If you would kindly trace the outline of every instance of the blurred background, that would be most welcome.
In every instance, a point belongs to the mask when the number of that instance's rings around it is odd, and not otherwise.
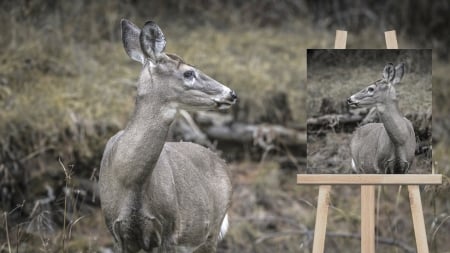
[[[335,29],[349,30],[347,48],[385,48],[383,31],[396,29],[400,48],[432,48],[433,74],[433,163],[435,171],[444,175],[444,185],[424,188],[422,194],[426,226],[431,252],[448,252],[450,247],[449,153],[450,149],[449,88],[449,1],[367,1],[253,0],[245,1],[205,0],[155,1],[132,0],[66,1],[20,0],[0,2],[0,204],[0,252],[111,252],[112,238],[104,224],[97,193],[98,168],[105,143],[116,132],[124,127],[134,105],[135,84],[141,67],[124,53],[120,38],[120,18],[127,18],[140,26],[148,19],[156,21],[164,31],[167,41],[166,51],[177,54],[209,75],[237,91],[241,101],[227,113],[195,113],[181,115],[171,130],[170,140],[195,141],[216,150],[229,162],[234,188],[233,202],[230,212],[231,227],[225,239],[219,244],[218,252],[310,252],[312,244],[317,187],[297,186],[295,175],[306,168],[306,123],[307,119],[306,48],[333,48]],[[377,220],[378,252],[416,252],[407,193],[395,187],[385,187],[381,192],[379,205],[380,215]],[[359,188],[348,186],[333,189],[325,252],[359,252]]]
[[[307,92],[308,96],[307,105],[307,148],[307,170],[303,173],[355,173],[351,167],[350,141],[357,127],[369,123],[380,122],[375,108],[354,108],[347,105],[347,98],[360,91],[381,78],[385,65],[389,63],[396,64],[405,63],[405,73],[400,83],[395,86],[399,109],[402,113],[413,125],[417,143],[416,147],[415,158],[409,172],[419,174],[432,172],[432,56],[430,49],[401,49],[397,50],[381,49],[350,49],[346,50],[320,49],[307,49]]]

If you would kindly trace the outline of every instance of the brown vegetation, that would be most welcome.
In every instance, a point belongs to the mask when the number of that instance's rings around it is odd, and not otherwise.
[[[337,1],[337,5],[328,5],[323,1],[224,1],[220,0],[168,1],[36,1],[2,1],[0,11],[0,146],[0,252],[100,252],[112,246],[112,238],[106,229],[99,207],[96,185],[99,164],[104,146],[108,138],[124,125],[133,106],[134,84],[140,67],[127,58],[120,43],[119,19],[125,17],[142,25],[147,18],[156,20],[165,32],[168,43],[167,51],[178,54],[210,75],[237,91],[241,99],[238,106],[228,114],[234,122],[249,124],[270,123],[304,131],[306,118],[306,48],[332,48],[335,28],[345,28],[356,31],[355,23],[360,25],[358,35],[349,35],[349,47],[384,48],[383,28],[398,27],[400,47],[416,48],[435,47],[433,67],[433,130],[436,129],[433,158],[436,172],[444,174],[444,186],[425,188],[423,195],[426,225],[432,252],[443,252],[449,248],[449,193],[450,147],[448,112],[449,90],[447,21],[448,5],[447,1],[417,1],[404,7],[396,2],[385,5],[384,1],[369,1],[347,11],[348,1]],[[239,155],[229,157],[235,190],[230,217],[231,225],[229,233],[219,245],[219,252],[310,252],[317,188],[295,186],[295,174],[304,168],[305,150],[294,153],[295,164],[277,155],[288,156],[290,150],[280,145],[263,157],[263,148],[251,144],[228,144],[209,140],[226,154],[231,145],[242,148]],[[332,196],[327,252],[348,252],[359,247],[359,239],[353,236],[359,232],[358,188],[338,187]],[[396,197],[397,188],[387,187],[383,192],[381,214],[377,231],[381,237],[400,241],[402,246],[380,243],[380,252],[406,252],[414,243],[405,191]],[[420,14],[421,19],[416,19],[418,9],[431,11]]]

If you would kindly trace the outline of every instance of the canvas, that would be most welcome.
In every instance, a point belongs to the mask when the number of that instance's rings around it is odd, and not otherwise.
[[[431,173],[432,156],[431,137],[432,91],[431,50],[324,50],[308,49],[307,54],[307,137],[307,167],[304,173],[343,173],[380,174]]]

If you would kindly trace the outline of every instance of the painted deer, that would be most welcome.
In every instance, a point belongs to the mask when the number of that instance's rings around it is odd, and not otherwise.
[[[394,67],[390,62],[384,67],[382,78],[372,83],[362,90],[354,94],[347,99],[348,104],[354,106],[375,106],[381,123],[370,123],[358,128],[355,132],[351,141],[351,146],[352,166],[355,171],[361,173],[393,173],[398,174],[407,173],[413,162],[416,144],[415,135],[411,122],[402,115],[398,108],[396,93],[394,86],[402,80],[405,70],[405,65],[402,63]]]
[[[126,54],[143,65],[138,82],[134,113],[126,127],[111,138],[106,145],[101,163],[99,182],[101,204],[107,226],[113,236],[116,252],[136,252],[142,249],[148,252],[176,252],[180,250],[191,252],[215,252],[218,240],[224,236],[228,227],[227,211],[230,205],[232,188],[225,162],[211,151],[199,145],[191,143],[171,143],[165,141],[169,128],[179,109],[194,110],[208,110],[228,108],[238,100],[235,92],[183,61],[180,57],[164,53],[166,42],[164,35],[158,25],[151,21],[146,22],[142,30],[127,20],[121,20],[122,39]]]

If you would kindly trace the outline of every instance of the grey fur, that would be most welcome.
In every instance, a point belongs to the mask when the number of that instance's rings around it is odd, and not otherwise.
[[[149,253],[155,250],[159,252],[176,252],[178,248],[197,252],[215,252],[221,226],[231,201],[232,186],[225,162],[213,152],[201,146],[191,143],[165,143],[169,127],[173,121],[177,110],[182,109],[201,110],[228,107],[235,103],[236,97],[231,95],[231,90],[193,67],[168,56],[158,49],[165,49],[159,45],[152,49],[156,54],[145,54],[136,45],[152,45],[149,36],[144,36],[144,43],[139,43],[140,36],[136,36],[134,26],[130,21],[123,20],[122,25],[125,50],[131,58],[144,64],[138,83],[138,91],[135,110],[125,129],[119,132],[107,142],[101,163],[99,183],[101,204],[107,226],[114,238],[115,250],[121,253],[137,252],[142,249]],[[194,71],[196,76],[193,80],[182,75],[187,71]],[[159,61],[153,61],[157,56]],[[152,23],[153,28],[158,25]]]
[[[355,132],[351,141],[351,153],[356,172],[361,173],[407,173],[413,162],[416,143],[414,130],[410,121],[403,116],[399,110],[394,85],[400,82],[404,74],[404,64],[402,63],[395,67],[391,64],[386,65],[383,72],[383,79],[376,81],[364,89],[359,92],[354,94],[347,100],[349,104],[360,106],[375,106],[381,123],[369,123],[358,128]]]

